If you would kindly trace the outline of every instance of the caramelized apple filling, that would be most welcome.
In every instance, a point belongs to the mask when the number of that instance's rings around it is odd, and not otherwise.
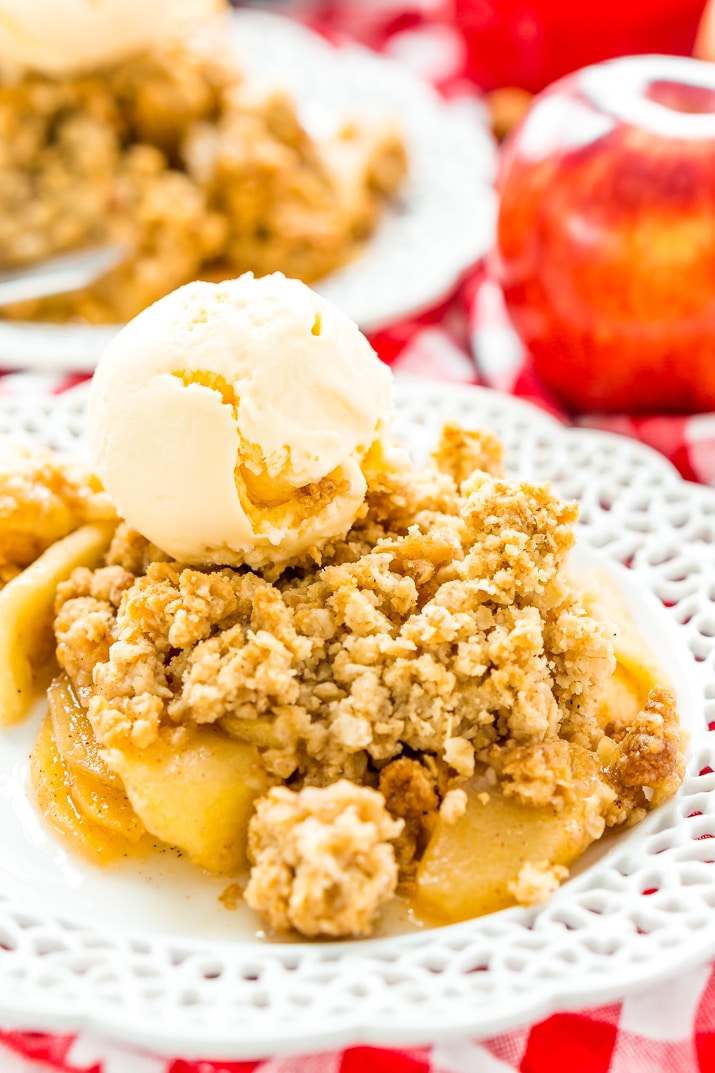
[[[501,449],[492,436],[448,426],[429,466],[416,470],[372,468],[365,509],[346,537],[264,575],[246,568],[203,569],[168,560],[140,536],[120,525],[101,567],[80,567],[58,587],[55,614],[56,653],[64,674],[51,689],[51,717],[42,730],[32,759],[36,797],[50,823],[99,860],[150,837],[180,848],[201,868],[238,877],[250,866],[245,900],[276,929],[295,929],[305,935],[367,935],[385,903],[397,892],[409,896],[425,920],[451,921],[543,899],[566,877],[573,862],[607,829],[636,822],[676,791],[683,774],[683,745],[672,693],[620,602],[603,579],[573,580],[566,566],[577,512],[545,486],[507,480],[501,475]]]
[[[53,673],[54,651],[52,624],[54,599],[58,584],[68,578],[76,567],[96,565],[109,545],[116,522],[115,511],[96,479],[80,466],[63,464],[50,452],[4,437],[0,437],[0,726],[18,722],[24,716],[30,703],[47,685]]]

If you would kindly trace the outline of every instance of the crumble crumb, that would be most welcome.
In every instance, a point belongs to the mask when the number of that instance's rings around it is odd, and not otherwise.
[[[612,759],[607,772],[618,798],[607,814],[606,821],[608,825],[626,822],[636,822],[650,809],[670,799],[681,783],[685,772],[684,737],[679,725],[674,696],[669,689],[659,686],[650,691],[645,707],[635,718],[614,750],[609,751]],[[631,814],[635,814],[635,820],[631,820]]]
[[[673,795],[669,791],[671,782],[680,783],[684,772],[681,738],[673,693],[662,687],[658,687],[650,691],[646,705],[626,732],[620,743],[620,757],[614,765],[614,777],[625,787],[633,788],[640,787],[652,790],[651,800],[656,803]]]
[[[116,638],[116,614],[123,594],[135,581],[134,576],[119,566],[108,566],[92,571],[86,568],[78,568],[67,581],[58,586],[55,604],[55,634],[57,642],[57,658],[68,674],[79,697],[87,699],[92,688],[94,667],[108,660],[110,647]]]
[[[440,797],[437,773],[418,760],[400,756],[385,766],[380,773],[379,788],[385,799],[386,805],[391,814],[404,819],[435,811],[439,807]]]
[[[468,800],[466,792],[460,788],[453,788],[445,796],[440,807],[440,814],[444,822],[450,825],[455,823],[466,811]]]
[[[500,439],[489,431],[467,429],[455,422],[449,422],[444,425],[440,442],[432,454],[432,458],[440,471],[452,477],[456,484],[460,486],[477,471],[496,477],[503,477],[504,447]]]
[[[126,522],[119,522],[107,554],[108,563],[120,567],[130,574],[137,576],[145,573],[150,563],[158,561],[167,561],[170,557],[164,553],[154,544],[148,541],[136,531],[130,528]]]
[[[151,561],[124,593],[114,616],[103,606],[109,650],[99,645],[82,653],[83,675],[95,686],[88,713],[101,744],[112,747],[114,735],[145,713],[147,703],[159,708],[161,723],[213,723],[259,746],[266,769],[275,776],[324,785],[344,776],[363,783],[369,768],[399,756],[405,748],[432,755],[464,777],[474,773],[478,753],[504,738],[523,744],[555,737],[566,719],[588,724],[598,687],[613,670],[612,645],[605,625],[587,615],[576,594],[555,580],[572,541],[573,507],[561,503],[548,488],[490,478],[474,492],[461,497],[452,480],[434,469],[411,471],[386,468],[369,486],[366,512],[346,536],[323,549],[321,566],[296,563],[272,580],[242,569],[202,570],[173,562]],[[63,605],[87,594],[64,588],[57,598],[57,636],[60,661],[72,678],[80,658],[71,649],[84,643],[79,633],[67,634],[74,613]],[[107,562],[142,567],[149,549],[125,532],[117,536]],[[383,489],[396,491],[393,514]]]
[[[526,862],[521,868],[515,880],[511,880],[508,884],[508,889],[519,905],[526,906],[531,906],[544,901],[553,893],[568,876],[568,868],[544,860],[542,861]]]
[[[464,737],[449,737],[445,743],[444,748],[444,757],[447,763],[461,776],[468,777],[474,773],[475,761],[473,748],[468,739]]]
[[[573,753],[569,743],[560,738],[528,746],[518,746],[507,753],[502,768],[504,795],[514,797],[523,804],[538,807],[544,806],[563,798],[571,789],[574,779]]]
[[[404,827],[395,841],[395,850],[400,872],[400,888],[402,893],[407,893],[414,883],[416,868],[415,862],[421,857],[433,829],[446,782],[446,773],[430,756],[420,760],[401,756],[389,762],[379,773],[379,790],[384,796],[387,808],[390,814],[404,821]]]
[[[230,911],[234,911],[243,899],[244,895],[244,889],[242,884],[238,883],[232,883],[227,885],[218,897],[218,901],[222,904],[224,908]]]
[[[390,818],[381,793],[340,780],[327,788],[307,787],[297,793],[279,786],[259,800],[249,828],[249,854],[254,863],[244,897],[248,905],[265,916],[270,926],[280,931],[295,929],[307,937],[369,935],[380,907],[392,897],[397,884],[398,870],[391,841],[399,835],[403,821]]]

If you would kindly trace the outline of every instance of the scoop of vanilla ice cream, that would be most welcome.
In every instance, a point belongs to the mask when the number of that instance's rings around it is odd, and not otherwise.
[[[166,296],[127,324],[109,345],[96,370],[90,395],[88,433],[93,465],[118,510],[128,523],[173,557],[193,564],[246,564],[258,568],[289,559],[348,530],[363,503],[367,486],[363,465],[380,454],[392,416],[391,375],[353,322],[305,285],[278,273],[256,279],[249,273],[229,282],[193,282]]]
[[[191,21],[225,6],[223,0],[0,0],[0,59],[53,76],[67,75],[105,65],[143,51],[164,40]]]

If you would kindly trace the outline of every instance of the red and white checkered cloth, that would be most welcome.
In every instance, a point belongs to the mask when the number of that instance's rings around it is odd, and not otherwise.
[[[576,1013],[564,1013],[489,1039],[465,1040],[405,1051],[364,1047],[299,1056],[267,1057],[259,1062],[193,1061],[142,1054],[87,1034],[58,1036],[0,1030],[0,1073],[247,1073],[361,1073],[368,1067],[375,1073],[618,1073],[715,1073],[715,966],[708,964],[613,1004]],[[565,421],[569,420],[535,378],[521,344],[510,327],[499,287],[477,266],[446,301],[413,320],[394,325],[373,337],[372,343],[395,372],[455,382],[484,384],[530,400]],[[474,91],[466,77],[467,59],[464,43],[452,20],[450,0],[340,0],[294,0],[294,12],[319,27],[335,40],[351,35],[403,61],[451,96]],[[665,454],[686,478],[715,485],[715,414],[687,416],[580,418],[580,422],[634,436]],[[0,393],[31,390],[64,391],[82,378],[9,373],[0,380]]]
[[[430,1047],[396,1050],[360,1046],[345,1050],[271,1058],[260,1061],[186,1061],[179,1058],[161,1058],[130,1051],[88,1036],[52,1036],[23,1033],[0,1033],[0,1070],[4,1073],[39,1073],[53,1070],[62,1073],[364,1073],[368,1068],[373,1073],[710,1073],[715,1067],[715,970],[705,965],[667,983],[612,1004],[579,1013],[557,1014],[539,1023],[483,1040],[459,1040]]]

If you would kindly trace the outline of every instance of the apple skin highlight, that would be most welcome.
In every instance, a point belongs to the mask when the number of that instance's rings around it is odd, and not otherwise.
[[[715,409],[715,66],[681,57],[629,57],[589,68],[561,80],[535,100],[531,110],[506,147],[499,180],[501,200],[494,265],[514,325],[529,350],[538,376],[566,406],[576,411],[691,412]]]

